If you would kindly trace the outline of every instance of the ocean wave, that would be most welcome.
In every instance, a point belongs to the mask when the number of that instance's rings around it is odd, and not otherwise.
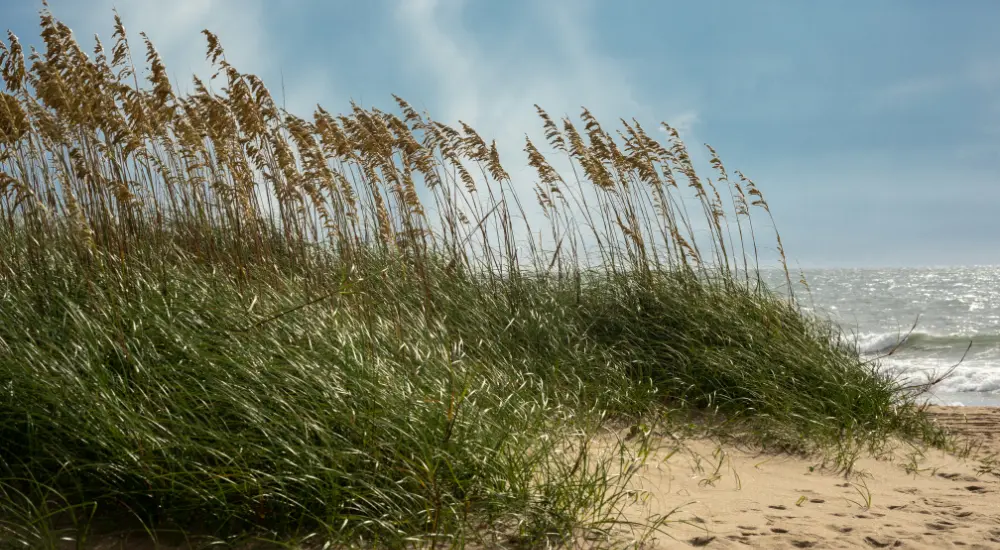
[[[951,372],[932,389],[936,392],[958,394],[969,393],[1000,394],[1000,362],[993,360],[968,361],[956,366],[948,362],[914,358],[889,360],[883,364],[882,368],[909,383],[919,384]]]
[[[962,351],[971,343],[975,349],[992,348],[1000,349],[1000,334],[950,334],[950,335],[915,332],[908,334],[904,332],[894,332],[890,333],[862,333],[855,335],[850,334],[842,336],[842,344],[853,349],[864,355],[875,355],[887,353],[898,347],[898,351],[909,350],[947,350],[951,349]]]

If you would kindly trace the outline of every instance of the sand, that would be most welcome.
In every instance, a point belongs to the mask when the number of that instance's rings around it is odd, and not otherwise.
[[[965,460],[942,452],[899,446],[890,460],[859,459],[850,476],[820,468],[817,462],[793,457],[763,455],[716,446],[706,441],[687,442],[689,450],[666,458],[660,450],[639,473],[636,485],[649,492],[649,500],[641,508],[645,514],[666,514],[678,506],[682,508],[670,516],[673,522],[643,547],[650,548],[790,548],[853,548],[1000,549],[1000,461],[990,462],[1000,451],[1000,408],[976,407],[936,407],[933,411],[937,421],[963,433],[984,445]]]

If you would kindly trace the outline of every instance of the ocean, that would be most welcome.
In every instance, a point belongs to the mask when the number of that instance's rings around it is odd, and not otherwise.
[[[915,382],[925,381],[927,376],[946,372],[957,364],[950,377],[938,384],[928,396],[933,403],[957,405],[985,405],[1000,406],[1000,267],[956,267],[952,268],[872,269],[823,269],[803,270],[810,292],[796,282],[800,277],[792,271],[795,293],[803,309],[828,317],[839,325],[865,356],[873,358],[883,356],[879,361],[881,367]],[[772,287],[784,277],[770,271],[765,278]]]

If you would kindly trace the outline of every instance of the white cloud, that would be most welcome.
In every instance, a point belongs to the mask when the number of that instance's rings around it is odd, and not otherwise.
[[[968,64],[963,72],[965,78],[971,83],[986,89],[990,89],[995,91],[1000,84],[1000,60],[991,58],[987,59],[980,59],[973,61]]]
[[[678,131],[682,138],[689,137],[694,133],[695,126],[700,122],[699,113],[693,109],[687,111],[683,111],[672,117],[666,121],[671,126]],[[661,125],[659,131],[667,132]]]
[[[900,105],[924,99],[946,91],[952,84],[952,80],[947,76],[932,75],[912,78],[901,81],[882,88],[877,93],[877,101],[886,106]]]
[[[617,60],[595,50],[586,40],[590,30],[587,26],[585,3],[562,0],[539,1],[519,15],[544,20],[555,39],[556,51],[536,51],[530,43],[519,49],[499,49],[483,43],[463,25],[460,18],[465,0],[399,0],[396,13],[399,31],[410,39],[409,62],[415,73],[431,79],[435,87],[435,108],[431,114],[443,120],[463,120],[482,130],[492,131],[498,139],[511,137],[520,151],[524,133],[541,126],[532,105],[537,103],[554,117],[568,115],[575,119],[584,105],[609,126],[619,117],[664,118],[681,128],[691,130],[698,121],[697,113],[689,107],[666,113],[658,112],[636,100],[630,83],[631,75],[619,67]]]
[[[183,93],[192,91],[192,75],[197,75],[207,82],[213,71],[206,57],[207,43],[201,31],[206,28],[218,36],[228,59],[240,72],[257,74],[267,82],[278,102],[282,101],[280,83],[281,52],[273,46],[265,7],[272,9],[264,0],[173,0],[169,2],[157,0],[92,0],[85,2],[66,0],[50,0],[50,9],[55,16],[74,29],[78,41],[88,52],[92,47],[94,33],[98,34],[108,51],[112,45],[113,9],[117,9],[122,18],[137,65],[144,64],[145,48],[138,33],[145,32],[164,60],[170,80]],[[300,112],[295,108],[304,107],[309,113],[319,94],[317,87],[329,80],[324,73],[314,73],[307,75],[285,74],[286,89],[297,91],[288,98],[289,110]],[[303,90],[314,92],[317,97],[304,97]]]
[[[540,1],[532,4],[518,16],[541,18],[552,34],[546,40],[557,45],[553,50],[537,51],[529,43],[515,49],[506,49],[480,41],[460,20],[466,3],[462,0],[400,0],[397,5],[396,19],[398,31],[409,45],[407,62],[417,74],[434,82],[434,104],[429,108],[431,116],[445,123],[468,122],[487,140],[496,139],[505,166],[512,176],[515,190],[528,210],[536,241],[539,227],[548,229],[536,206],[532,188],[536,177],[523,152],[525,134],[544,154],[550,152],[533,105],[538,104],[556,119],[567,116],[575,121],[585,105],[610,132],[617,127],[619,117],[672,122],[685,133],[690,133],[698,121],[697,112],[689,108],[672,113],[655,112],[635,99],[629,76],[615,59],[595,50],[586,39],[590,34],[586,20],[587,4],[563,0]],[[548,158],[566,179],[572,181],[573,175],[568,163],[555,154]],[[593,187],[585,183],[583,189],[592,201]]]
[[[161,2],[154,0],[93,0],[85,4],[64,0],[51,0],[50,5],[55,16],[68,24],[87,30],[86,34],[78,32],[77,39],[83,42],[97,29],[106,46],[110,45],[114,8],[118,9],[134,49],[138,50],[141,45],[138,34],[141,30],[148,35],[168,64],[185,82],[192,71],[203,75],[208,66],[205,61],[206,43],[200,31],[207,28],[219,36],[231,62],[250,71],[259,71],[274,62],[264,45],[266,30],[263,25],[260,0],[177,0],[170,2]]]
[[[973,88],[988,92],[997,92],[1000,85],[1000,62],[990,59],[971,59],[950,71],[916,76],[902,80],[876,90],[874,100],[877,107],[911,107],[916,103],[937,97],[953,90]]]

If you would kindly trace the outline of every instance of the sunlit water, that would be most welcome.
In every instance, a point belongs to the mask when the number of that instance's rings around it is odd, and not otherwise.
[[[1000,406],[1000,267],[970,267],[965,268],[891,269],[840,269],[806,270],[804,274],[810,289],[809,294],[797,283],[794,288],[802,307],[831,317],[854,339],[862,352],[871,357],[883,356],[896,348],[890,356],[879,359],[882,367],[918,382],[954,368],[952,375],[936,386],[930,397],[936,403]],[[776,283],[775,273],[768,273],[768,280]]]

